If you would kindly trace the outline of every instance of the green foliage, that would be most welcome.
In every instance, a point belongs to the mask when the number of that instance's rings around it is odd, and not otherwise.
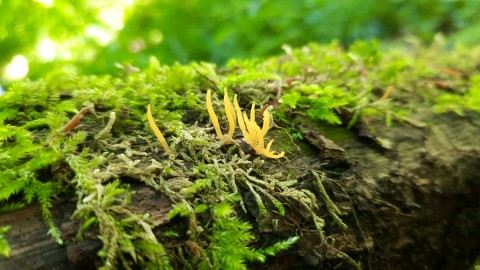
[[[453,111],[459,115],[464,115],[464,111],[467,110],[475,111],[480,113],[480,75],[476,74],[470,78],[470,83],[471,85],[467,92],[463,95],[449,94],[444,94],[440,96],[436,99],[436,103],[434,108],[437,113],[443,113],[449,111]]]
[[[292,237],[286,240],[277,242],[263,249],[258,250],[248,247],[248,243],[252,241],[255,237],[250,231],[252,228],[250,224],[241,221],[237,218],[233,216],[234,212],[231,206],[227,203],[219,203],[213,209],[213,224],[211,230],[211,234],[209,237],[209,246],[205,249],[206,257],[199,264],[199,269],[247,269],[246,262],[265,262],[267,256],[274,256],[280,252],[288,249],[298,241],[298,236]]]
[[[321,121],[334,125],[344,124],[339,116],[339,111],[349,111],[353,116],[348,122],[350,127],[364,115],[385,118],[386,125],[390,125],[393,119],[404,120],[406,116],[404,111],[389,99],[384,99],[373,91],[382,88],[394,87],[403,76],[402,72],[411,66],[410,59],[393,54],[386,58],[381,52],[378,42],[374,41],[370,42],[359,41],[352,44],[346,53],[336,41],[327,46],[319,46],[313,43],[301,49],[294,49],[284,45],[285,55],[274,57],[264,62],[232,60],[227,66],[235,69],[236,74],[248,74],[252,72],[275,73],[280,79],[275,79],[279,85],[275,87],[277,92],[281,94],[279,101],[280,105],[273,112],[280,123],[291,123],[288,118],[298,112],[304,113],[313,120]],[[272,97],[265,93],[256,93],[256,99],[264,100]],[[297,137],[302,137],[293,125],[287,128]],[[282,87],[283,91],[279,92],[277,87]],[[267,89],[272,88],[271,84],[266,86]]]
[[[373,67],[381,62],[381,55],[379,49],[379,44],[377,40],[373,40],[372,42],[360,41],[362,40],[354,42],[349,48],[349,51],[347,55],[354,61],[360,61],[367,67]]]
[[[212,180],[210,179],[197,179],[193,185],[187,188],[181,190],[182,195],[183,195],[188,198],[189,197],[201,190],[206,188],[210,188],[212,185]]]
[[[8,243],[4,236],[4,234],[10,230],[10,226],[4,226],[0,227],[0,254],[8,258],[10,255],[10,251],[11,251]]]
[[[175,217],[176,216],[187,216],[190,214],[190,210],[189,207],[184,204],[177,204],[175,205],[174,205],[172,210],[168,213],[168,218],[171,219]]]
[[[246,83],[251,83],[255,81],[262,80],[266,80],[270,79],[274,80],[278,80],[279,78],[276,74],[272,73],[260,72],[256,72],[250,71],[245,73],[239,74],[234,74],[227,76],[227,78],[222,82],[222,86],[225,87],[230,88],[233,86]]]
[[[176,232],[172,231],[166,231],[161,234],[165,237],[177,237],[180,235]]]
[[[34,199],[38,200],[42,210],[44,219],[50,228],[49,232],[59,244],[61,243],[60,234],[54,223],[53,218],[50,211],[52,199],[62,191],[61,185],[58,181],[44,182],[40,179],[42,172],[46,169],[51,168],[63,160],[66,151],[71,151],[86,138],[85,136],[75,139],[67,139],[59,137],[56,141],[50,141],[50,147],[45,147],[45,143],[36,139],[33,135],[25,126],[32,127],[32,125],[26,125],[22,126],[22,117],[11,118],[5,117],[0,123],[0,146],[2,150],[0,164],[0,202],[4,203],[17,194],[21,194],[25,203],[31,203]],[[15,92],[10,92],[8,96],[0,100],[0,104],[4,105],[7,109],[2,112],[11,112],[15,115],[26,114],[21,111],[21,106],[12,106],[10,102],[15,100],[14,96]],[[19,202],[3,206],[1,210],[14,209],[11,205],[19,204]],[[17,126],[4,123],[7,119],[9,123],[15,123]],[[13,105],[17,105],[14,101]]]
[[[265,256],[259,251],[248,247],[247,244],[255,238],[250,232],[252,226],[247,223],[243,222],[232,216],[233,210],[227,203],[219,203],[213,210],[213,224],[209,238],[209,245],[205,251],[208,260],[203,260],[199,265],[199,269],[246,269],[246,262],[249,261],[265,261]]]
[[[264,195],[271,201],[273,205],[281,216],[285,216],[285,207],[284,207],[282,202],[274,196],[271,194],[267,192],[265,192]]]
[[[103,243],[103,247],[98,253],[104,260],[104,266],[100,269],[111,269],[115,268],[119,260],[125,269],[132,269],[132,264],[141,264],[148,269],[171,269],[164,247],[157,240],[152,230],[154,225],[147,215],[137,215],[124,207],[130,203],[131,192],[120,186],[120,181],[114,181],[104,186],[99,184],[94,185],[95,190],[83,199],[73,216],[82,218],[86,220],[81,229],[85,230],[91,225],[98,224],[100,231],[99,237]],[[126,259],[127,254],[131,259]]]
[[[55,1],[49,7],[32,0],[19,1],[13,0],[0,2],[0,52],[0,71],[16,55],[25,55],[30,63],[29,78],[40,78],[48,71],[60,66],[65,70],[87,74],[106,74],[128,73],[135,69],[124,68],[132,64],[143,68],[148,66],[151,56],[155,56],[163,63],[172,64],[176,62],[207,61],[222,64],[232,58],[246,58],[271,55],[279,53],[283,44],[301,46],[309,42],[327,43],[338,38],[342,44],[348,45],[359,39],[390,39],[403,35],[414,35],[425,41],[431,41],[438,32],[449,34],[459,30],[458,35],[454,35],[455,40],[478,44],[478,21],[476,12],[480,7],[479,1],[452,1],[428,0],[400,1],[390,0],[380,2],[373,0],[359,2],[354,0],[336,1],[332,0],[295,2],[289,1],[261,1],[241,0],[233,2],[200,0],[187,2],[159,0],[151,1],[136,1],[132,7],[128,7],[121,1],[106,0],[98,1],[79,0]],[[57,57],[52,60],[39,58],[38,49],[48,37],[53,43]],[[123,29],[113,28],[102,20],[109,10],[118,10],[120,14],[109,14],[116,19],[124,15]],[[114,63],[122,63],[123,71]],[[6,80],[0,74],[0,81]],[[22,14],[29,14],[27,19]],[[186,26],[179,29],[179,25]]]
[[[350,96],[346,90],[334,85],[327,85],[322,87],[318,85],[299,85],[288,92],[287,94],[283,95],[283,105],[285,109],[295,109],[299,106],[298,110],[306,111],[307,115],[313,119],[317,120],[321,120],[331,124],[341,124],[341,121],[334,111],[336,109],[349,104],[352,99],[351,94]]]
[[[427,40],[432,39],[434,33],[439,31],[448,32],[461,28],[466,24],[475,24],[475,16],[470,10],[478,10],[479,5],[473,1],[449,2],[435,0],[402,2],[392,1],[343,1],[309,1],[300,3],[287,1],[263,1],[259,2],[244,0],[233,3],[221,1],[201,1],[183,3],[167,1],[154,1],[139,4],[129,15],[119,36],[120,42],[135,40],[142,40],[145,47],[138,55],[158,54],[167,62],[197,60],[201,59],[223,64],[229,58],[241,58],[278,53],[282,44],[287,43],[297,47],[311,41],[326,42],[339,38],[345,44],[349,44],[358,39],[389,38],[405,33],[418,35]],[[179,32],[177,26],[169,22],[175,21],[182,25],[190,25],[196,27],[188,27]],[[160,34],[162,38],[159,44],[151,37]],[[225,24],[226,19],[231,23]]]
[[[117,125],[142,126],[141,121],[145,116],[145,109],[149,96],[160,88],[152,89],[152,85],[142,79],[132,78],[129,85],[109,77],[85,77],[76,79],[62,72],[53,72],[42,82],[14,84],[5,95],[0,97],[0,176],[0,200],[2,211],[14,210],[35,200],[39,202],[45,220],[50,228],[49,232],[57,242],[61,244],[60,233],[54,223],[54,218],[51,213],[52,201],[55,197],[67,189],[72,189],[72,175],[67,171],[74,170],[76,190],[87,197],[96,190],[96,184],[90,176],[92,172],[101,162],[101,158],[88,159],[89,151],[84,145],[79,155],[79,147],[89,136],[88,132],[80,131],[64,134],[60,130],[84,105],[93,103],[98,106],[120,111],[128,104],[130,117],[124,121],[117,121]],[[149,78],[153,81],[163,82],[162,96],[170,96],[163,105],[165,109],[156,110],[168,124],[178,123],[184,109],[201,110],[198,97],[191,94],[191,82],[197,76],[191,67],[177,66],[171,71],[168,66],[155,71],[155,78]],[[125,253],[131,255],[129,245],[138,240],[146,250],[139,248],[143,253],[136,256],[154,264],[156,260],[148,259],[155,257],[164,262],[165,256],[152,255],[161,253],[164,248],[148,251],[156,240],[145,240],[140,237],[131,237],[130,227],[140,226],[137,221],[137,225],[125,224],[129,229],[122,231],[123,227],[113,226],[107,228],[114,228],[119,236],[117,246],[105,245],[103,255],[107,264],[115,264],[119,254]],[[82,212],[85,218],[82,231],[94,225],[112,224],[107,218],[103,219],[104,223],[99,222],[94,215]],[[80,122],[87,124],[95,117],[87,115]],[[186,99],[182,98],[184,92],[188,93],[186,102],[177,103]],[[172,108],[176,110],[173,114],[167,111]],[[113,203],[106,199],[105,205]],[[112,191],[114,196],[121,196]],[[71,97],[66,101],[64,96]],[[105,216],[112,218],[114,214]],[[98,126],[98,132],[102,127]]]
[[[263,216],[266,214],[267,210],[261,196],[260,195],[256,190],[251,183],[247,182],[246,183],[246,184],[249,188],[250,191],[253,195],[255,199],[255,201],[258,207],[259,213],[262,217]]]
[[[99,22],[95,10],[92,10],[92,3],[85,1],[77,1],[71,0],[55,2],[51,7],[44,6],[38,2],[33,0],[19,1],[0,1],[1,18],[0,21],[0,50],[2,53],[0,56],[0,70],[2,70],[5,64],[16,54],[25,54],[34,58],[36,55],[35,49],[39,40],[48,37],[54,40],[59,41],[80,36],[88,25]],[[90,43],[86,40],[82,40],[83,45]],[[29,16],[22,16],[28,12]]]
[[[281,251],[287,250],[288,249],[294,245],[300,238],[301,237],[295,236],[283,241],[276,242],[276,243],[262,250],[263,253],[270,256],[274,256]]]
[[[228,146],[219,143],[205,117],[205,93],[207,89],[219,89],[226,86],[236,93],[242,109],[252,104],[271,104],[273,126],[276,130],[270,136],[286,148],[291,147],[290,139],[282,140],[280,133],[287,129],[295,139],[303,139],[302,129],[295,120],[298,115],[310,117],[313,121],[335,125],[360,122],[368,126],[370,121],[385,121],[387,125],[419,123],[407,118],[418,110],[409,106],[411,99],[417,104],[425,104],[424,111],[436,102],[439,109],[442,99],[451,106],[454,101],[459,111],[478,110],[478,73],[475,62],[457,61],[468,57],[476,60],[480,54],[479,48],[456,48],[448,54],[442,53],[442,44],[435,44],[428,49],[412,46],[410,55],[404,51],[383,53],[376,42],[358,42],[346,49],[335,42],[325,46],[313,44],[297,49],[284,46],[285,54],[266,59],[232,60],[225,69],[217,69],[211,64],[199,64],[164,66],[154,58],[149,58],[149,66],[145,71],[127,72],[114,76],[76,76],[60,71],[51,72],[43,81],[13,84],[0,99],[0,211],[14,210],[35,201],[39,202],[44,218],[56,240],[60,241],[51,210],[55,197],[63,193],[76,194],[77,206],[74,217],[83,220],[78,233],[80,239],[98,231],[102,244],[99,254],[106,269],[125,268],[167,269],[176,267],[210,269],[245,269],[248,262],[260,262],[292,246],[299,238],[293,237],[265,247],[255,236],[257,226],[268,226],[286,216],[286,207],[305,219],[302,225],[311,230],[316,230],[322,243],[330,243],[324,229],[331,219],[322,219],[327,214],[342,228],[346,226],[340,218],[341,213],[320,182],[306,190],[295,174],[272,173],[268,162],[286,162],[281,160],[271,161],[251,154],[239,144]],[[155,234],[159,222],[130,204],[130,197],[137,196],[123,180],[136,185],[144,184],[171,200],[173,207],[168,216],[170,222],[162,223],[162,232]],[[146,108],[150,103],[154,117],[173,151],[170,156],[164,153],[147,124]],[[77,127],[65,133],[63,127],[83,108],[93,106],[97,112],[84,115]],[[435,80],[441,80],[452,86],[447,96]],[[110,127],[109,136],[97,136],[106,126]],[[117,116],[114,122],[109,121],[113,112]],[[245,222],[244,216],[251,217],[252,223]]]

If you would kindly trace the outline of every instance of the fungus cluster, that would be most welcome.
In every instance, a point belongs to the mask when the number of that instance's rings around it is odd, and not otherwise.
[[[242,113],[237,100],[237,96],[235,94],[234,99],[235,111],[229,99],[226,89],[224,89],[224,101],[225,111],[229,125],[229,130],[228,134],[222,134],[218,121],[218,119],[213,109],[211,98],[211,92],[209,89],[207,92],[206,102],[208,111],[217,134],[218,138],[227,144],[233,142],[233,134],[236,126],[235,119],[237,119],[243,135],[243,140],[247,143],[254,149],[256,154],[265,156],[269,158],[275,158],[275,159],[283,157],[285,153],[283,151],[277,154],[273,151],[269,151],[274,140],[270,140],[266,147],[264,143],[265,136],[268,131],[270,123],[270,116],[268,110],[264,111],[263,127],[261,129],[255,120],[255,103],[252,104],[250,115],[250,120],[245,113]]]
[[[270,140],[266,146],[264,142],[265,136],[268,131],[270,123],[270,116],[268,110],[265,110],[263,114],[264,117],[262,129],[255,121],[255,103],[252,104],[249,120],[246,113],[241,111],[240,107],[237,100],[237,95],[234,96],[234,101],[235,109],[230,100],[227,91],[228,90],[224,89],[224,104],[226,116],[229,124],[228,133],[224,134],[222,133],[218,119],[213,108],[211,97],[211,90],[207,90],[206,101],[207,110],[211,119],[218,138],[220,140],[225,144],[230,144],[236,142],[233,138],[236,126],[237,120],[243,135],[243,140],[247,143],[254,149],[256,154],[276,159],[283,157],[285,153],[283,151],[277,154],[276,152],[270,150],[274,140]],[[155,123],[151,113],[150,105],[147,106],[147,117],[150,125],[156,136],[164,149],[168,155],[172,153],[164,137]]]

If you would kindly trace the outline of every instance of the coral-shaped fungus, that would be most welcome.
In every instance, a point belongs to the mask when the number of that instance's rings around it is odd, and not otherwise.
[[[160,131],[158,127],[155,123],[155,122],[151,113],[150,104],[149,104],[147,108],[147,117],[150,125],[155,134],[159,141],[162,146],[163,147],[167,154],[171,154],[172,152],[165,139],[163,135]]]
[[[263,155],[269,158],[275,158],[275,159],[283,157],[285,153],[283,151],[278,154],[275,154],[275,151],[270,151],[271,146],[274,140],[270,140],[266,147],[264,147],[264,138],[269,129],[270,121],[270,116],[268,110],[265,110],[263,114],[264,115],[263,124],[262,128],[259,127],[255,120],[255,105],[253,102],[251,109],[250,120],[244,112],[243,116],[235,95],[234,102],[236,111],[239,125],[244,137],[244,141],[248,143],[255,151],[259,155]]]
[[[244,141],[252,147],[258,155],[264,155],[270,158],[280,158],[284,156],[284,152],[283,151],[276,155],[274,151],[269,151],[274,140],[271,140],[265,148],[264,143],[264,138],[268,130],[270,122],[270,116],[267,110],[264,111],[264,120],[262,130],[255,121],[255,104],[252,104],[250,120],[245,113],[243,117],[237,101],[237,95],[234,96],[234,101],[236,113],[229,99],[228,94],[226,89],[224,89],[224,101],[225,111],[229,125],[229,130],[227,134],[223,134],[221,131],[218,119],[213,109],[211,98],[211,90],[207,91],[206,101],[207,109],[215,129],[218,138],[226,144],[234,143],[233,136],[236,125],[237,118],[241,130],[244,137]]]
[[[211,90],[208,89],[206,99],[207,110],[214,126],[217,136],[220,140],[226,144],[230,144],[233,143],[233,135],[235,130],[236,124],[236,117],[234,109],[229,99],[227,90],[224,88],[224,101],[225,111],[229,125],[229,130],[227,134],[222,134],[219,123],[218,119],[213,109],[211,98]],[[236,94],[235,97],[236,99]]]

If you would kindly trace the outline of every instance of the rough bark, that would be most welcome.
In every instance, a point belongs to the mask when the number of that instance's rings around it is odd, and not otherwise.
[[[83,240],[77,239],[77,232],[80,225],[80,220],[70,219],[76,208],[76,198],[72,196],[66,196],[54,203],[52,214],[56,217],[55,222],[62,232],[63,245],[58,245],[48,233],[49,229],[42,217],[42,213],[38,205],[34,204],[14,212],[0,215],[0,224],[10,224],[12,228],[6,236],[12,250],[10,259],[0,258],[0,269],[95,269],[103,264],[96,254],[103,244],[96,236],[98,232],[90,232]],[[132,189],[136,191],[132,198],[131,209],[136,212],[148,213],[160,224],[167,222],[167,214],[171,209],[171,201],[164,196],[160,196],[151,188],[146,186],[132,185]]]

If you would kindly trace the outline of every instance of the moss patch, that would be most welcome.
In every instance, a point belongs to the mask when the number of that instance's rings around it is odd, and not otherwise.
[[[73,216],[82,222],[78,237],[87,237],[86,232],[96,229],[103,246],[98,253],[105,269],[142,267],[160,269],[179,267],[195,269],[245,269],[248,262],[261,262],[294,244],[298,239],[295,235],[299,230],[318,239],[318,250],[351,266],[360,267],[358,261],[331,242],[333,236],[356,224],[354,216],[344,214],[353,207],[348,196],[340,196],[353,174],[343,149],[337,146],[358,136],[370,141],[381,149],[389,149],[389,140],[378,135],[378,122],[383,127],[399,124],[422,126],[423,122],[414,115],[421,109],[436,107],[437,112],[476,110],[478,71],[475,65],[459,61],[468,54],[471,59],[479,59],[480,50],[460,48],[443,55],[435,45],[430,49],[414,48],[409,51],[382,53],[376,43],[358,42],[347,51],[334,43],[328,46],[311,45],[298,49],[286,48],[283,55],[263,60],[232,60],[222,71],[208,64],[162,66],[154,58],[146,70],[121,77],[73,76],[57,70],[39,82],[14,83],[0,99],[0,200],[3,211],[11,211],[38,200],[51,233],[57,242],[63,242],[51,214],[52,201],[60,194],[71,194],[77,197],[77,209]],[[266,135],[267,140],[275,139],[274,150],[286,152],[286,157],[276,160],[255,155],[250,146],[241,142],[238,129],[232,136],[238,143],[225,145],[217,139],[206,110],[205,97],[208,88],[220,97],[224,86],[236,93],[244,111],[254,102],[272,111],[272,131]],[[130,199],[134,192],[128,187],[131,180],[148,185],[171,200],[170,224],[165,231],[153,233],[159,223],[147,214],[129,209]],[[153,117],[171,147],[172,155],[165,152],[148,125],[146,110],[149,103]],[[90,105],[96,112],[84,114],[72,128],[64,128]],[[268,232],[284,236],[264,245],[260,239]],[[219,113],[219,121],[225,134],[227,120],[224,113]],[[217,109],[223,107],[218,99],[212,99],[213,105]],[[411,106],[411,100],[426,106]]]

